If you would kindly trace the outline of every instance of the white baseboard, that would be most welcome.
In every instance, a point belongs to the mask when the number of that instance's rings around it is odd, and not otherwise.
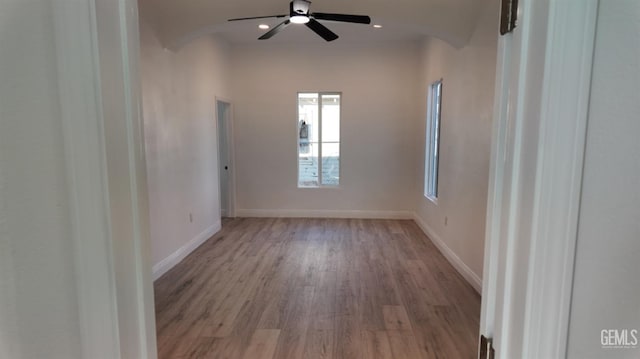
[[[480,294],[482,293],[482,279],[474,272],[454,253],[452,249],[448,247],[445,243],[416,213],[413,213],[413,218],[416,223],[440,251],[444,256],[475,290]]]
[[[414,214],[410,211],[387,211],[353,210],[289,210],[267,209],[239,209],[235,212],[237,217],[258,217],[263,218],[267,217],[282,218],[346,218],[369,219],[414,219]]]
[[[188,255],[192,252],[207,240],[217,233],[221,228],[221,221],[219,220],[209,227],[171,254],[156,264],[152,268],[152,275],[153,281],[155,281],[184,259]]]

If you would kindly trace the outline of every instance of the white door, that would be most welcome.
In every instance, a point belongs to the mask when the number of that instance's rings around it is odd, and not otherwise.
[[[231,121],[231,106],[229,102],[218,100],[216,101],[217,115],[218,143],[218,170],[220,181],[220,195],[221,217],[233,217],[233,190],[232,161],[232,152]]]
[[[552,2],[520,0],[518,7],[518,24],[514,31],[500,38],[499,45],[491,168],[490,173],[482,305],[480,334],[491,339],[496,358],[560,358],[565,357],[571,292],[573,262],[578,218],[577,213],[580,190],[597,0],[560,0]]]

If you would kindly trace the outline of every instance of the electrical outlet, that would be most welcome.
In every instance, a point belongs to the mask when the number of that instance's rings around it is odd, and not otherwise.
[[[448,218],[449,217],[445,216],[444,223],[445,226],[449,225],[448,224]]]
[[[193,217],[191,211],[189,214],[189,222],[192,223],[193,223]]]

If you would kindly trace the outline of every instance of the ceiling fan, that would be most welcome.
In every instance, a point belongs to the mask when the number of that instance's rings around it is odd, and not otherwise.
[[[364,24],[370,24],[371,20],[369,16],[343,14],[323,13],[311,13],[309,10],[311,1],[305,0],[294,0],[290,2],[290,10],[289,14],[238,18],[230,19],[227,21],[234,21],[255,19],[268,18],[288,18],[258,38],[264,40],[268,39],[280,32],[291,23],[298,24],[304,24],[310,29],[327,41],[332,41],[337,39],[338,35],[333,32],[316,20],[325,20]]]

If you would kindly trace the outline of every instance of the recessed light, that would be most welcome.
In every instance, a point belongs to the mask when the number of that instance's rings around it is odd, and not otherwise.
[[[373,27],[378,29],[383,27],[381,26],[383,25],[376,24],[374,24]]]
[[[269,29],[270,27],[269,25],[265,24],[262,24],[258,25],[258,28],[264,30]]]

